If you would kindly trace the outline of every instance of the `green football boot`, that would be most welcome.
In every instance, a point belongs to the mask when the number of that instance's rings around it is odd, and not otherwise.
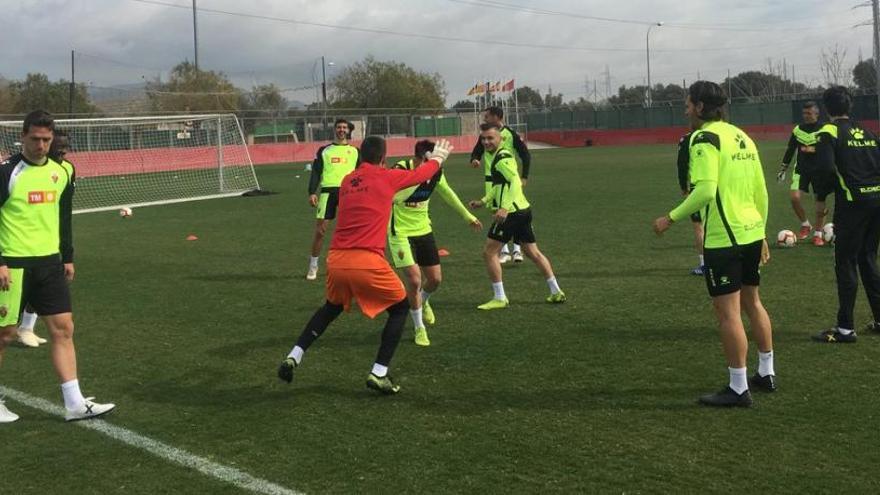
[[[503,309],[509,307],[509,301],[506,297],[505,299],[493,299],[486,303],[482,304],[477,307],[480,310],[490,310]]]
[[[423,302],[423,321],[428,325],[434,325],[436,321],[434,313],[428,301]]]
[[[557,304],[565,303],[567,299],[564,293],[561,291],[555,294],[552,294],[546,298],[546,303]]]
[[[414,341],[416,345],[425,347],[430,345],[430,341],[425,327],[421,327],[419,328],[415,328],[414,337]]]
[[[386,395],[391,395],[399,393],[401,387],[393,382],[390,376],[379,377],[370,372],[370,374],[367,379],[366,384],[367,388],[375,390]]]

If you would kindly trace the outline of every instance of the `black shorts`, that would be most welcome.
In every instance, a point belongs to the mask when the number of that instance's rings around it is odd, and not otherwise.
[[[729,294],[739,291],[743,285],[750,286],[760,286],[760,264],[763,241],[757,241],[750,244],[725,248],[704,248],[704,273],[709,294],[713,297]]]
[[[408,237],[412,252],[413,257],[417,265],[423,267],[440,265],[440,257],[433,232],[425,235],[413,237]]]
[[[317,219],[332,220],[336,217],[339,195],[339,188],[322,188],[319,195],[316,216]]]
[[[493,223],[490,228],[487,237],[505,244],[512,240],[518,244],[535,243],[536,240],[532,225],[532,213],[530,208],[512,213],[510,213],[502,224]]]
[[[806,193],[810,193],[812,186],[812,191],[815,196],[816,200],[825,201],[828,195],[834,192],[836,185],[836,179],[834,175],[830,174],[818,174],[806,173],[800,175],[799,190]]]
[[[63,263],[24,269],[21,308],[31,307],[37,315],[44,316],[72,312],[71,298],[68,283],[65,276]]]

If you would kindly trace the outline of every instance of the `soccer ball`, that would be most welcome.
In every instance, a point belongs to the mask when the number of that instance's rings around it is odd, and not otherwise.
[[[133,213],[131,208],[127,207],[126,207],[119,209],[119,213],[120,217],[125,218],[131,217]]]
[[[781,247],[790,248],[796,246],[796,237],[794,233],[790,230],[783,230],[778,233],[777,238],[777,245]]]
[[[834,243],[836,237],[834,231],[834,223],[828,223],[823,226],[822,233],[823,240],[827,243]]]

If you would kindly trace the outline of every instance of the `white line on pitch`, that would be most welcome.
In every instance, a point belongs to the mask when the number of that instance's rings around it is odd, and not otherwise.
[[[223,482],[257,493],[269,495],[301,495],[301,493],[253,476],[238,469],[220,464],[121,427],[113,425],[103,420],[76,421],[76,425],[99,432],[128,445],[145,451],[175,464],[198,471],[205,475]],[[44,399],[0,385],[0,396],[4,395],[31,408],[64,418],[65,412],[63,408]]]

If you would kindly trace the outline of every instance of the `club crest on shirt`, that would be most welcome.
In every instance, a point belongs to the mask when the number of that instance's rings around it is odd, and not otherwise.
[[[5,318],[8,314],[8,308],[6,305],[2,305],[1,307],[0,305],[0,317],[1,317]]]
[[[398,251],[397,254],[399,258],[399,259],[403,260],[405,255],[405,253],[402,249]]]
[[[59,174],[58,176],[57,172],[53,172],[51,176],[51,179],[53,183],[57,183],[59,179]]]

